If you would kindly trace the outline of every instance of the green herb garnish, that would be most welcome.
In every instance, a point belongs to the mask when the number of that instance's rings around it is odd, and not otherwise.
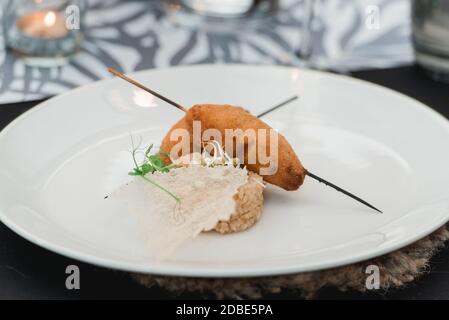
[[[143,163],[139,165],[136,159],[136,155],[139,150],[139,147],[135,147],[134,142],[131,135],[132,149],[132,154],[134,165],[133,170],[128,173],[131,176],[139,176],[148,182],[167,193],[176,200],[177,203],[180,203],[180,198],[154,181],[150,179],[145,175],[152,174],[158,172],[166,173],[176,165],[165,165],[164,161],[160,158],[158,154],[152,154],[153,146],[152,144],[145,150]]]

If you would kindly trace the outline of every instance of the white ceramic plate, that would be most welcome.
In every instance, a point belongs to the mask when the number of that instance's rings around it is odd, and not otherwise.
[[[103,197],[120,184],[129,168],[130,133],[141,136],[145,143],[159,143],[165,132],[182,115],[180,111],[160,101],[139,93],[134,87],[119,79],[101,81],[64,94],[43,103],[17,119],[0,134],[0,214],[2,222],[30,241],[58,253],[98,265],[129,271],[176,275],[214,277],[271,275],[314,270],[347,264],[383,254],[406,245],[428,234],[449,220],[449,125],[447,120],[418,102],[384,88],[349,78],[326,73],[279,67],[241,66],[192,66],[135,73],[135,78],[187,106],[197,103],[225,103],[244,106],[255,114],[297,93],[302,99],[265,117],[266,121],[287,137],[308,169],[354,192],[383,210],[385,214],[378,214],[339,193],[310,179],[298,191],[288,192],[272,187],[267,187],[264,212],[260,222],[246,232],[230,235],[202,234],[184,246],[167,261],[154,261],[146,253],[142,229],[131,217]]]

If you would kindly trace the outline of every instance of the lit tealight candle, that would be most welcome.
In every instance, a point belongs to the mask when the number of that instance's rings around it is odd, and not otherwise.
[[[29,13],[21,17],[17,20],[17,25],[19,29],[26,35],[30,37],[37,38],[59,38],[63,37],[67,35],[68,31],[65,24],[65,19],[64,15],[58,12],[50,11],[38,11]]]

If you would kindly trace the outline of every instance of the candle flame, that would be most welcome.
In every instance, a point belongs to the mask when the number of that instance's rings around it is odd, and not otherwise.
[[[45,16],[44,18],[44,22],[45,26],[50,27],[54,25],[56,21],[56,15],[53,11],[49,11]]]

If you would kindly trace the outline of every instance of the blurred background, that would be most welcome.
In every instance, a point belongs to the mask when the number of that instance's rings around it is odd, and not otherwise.
[[[109,76],[105,68],[109,66],[124,72],[177,65],[205,63],[236,63],[294,65],[345,73],[353,71],[414,64],[412,12],[416,11],[415,28],[422,52],[435,49],[440,57],[448,52],[448,0],[442,0],[187,0],[71,0],[1,0],[1,4],[0,71],[0,103],[35,100],[60,93],[83,84]],[[435,67],[431,56],[422,54],[420,59]],[[432,48],[431,37],[436,37],[440,48]]]

